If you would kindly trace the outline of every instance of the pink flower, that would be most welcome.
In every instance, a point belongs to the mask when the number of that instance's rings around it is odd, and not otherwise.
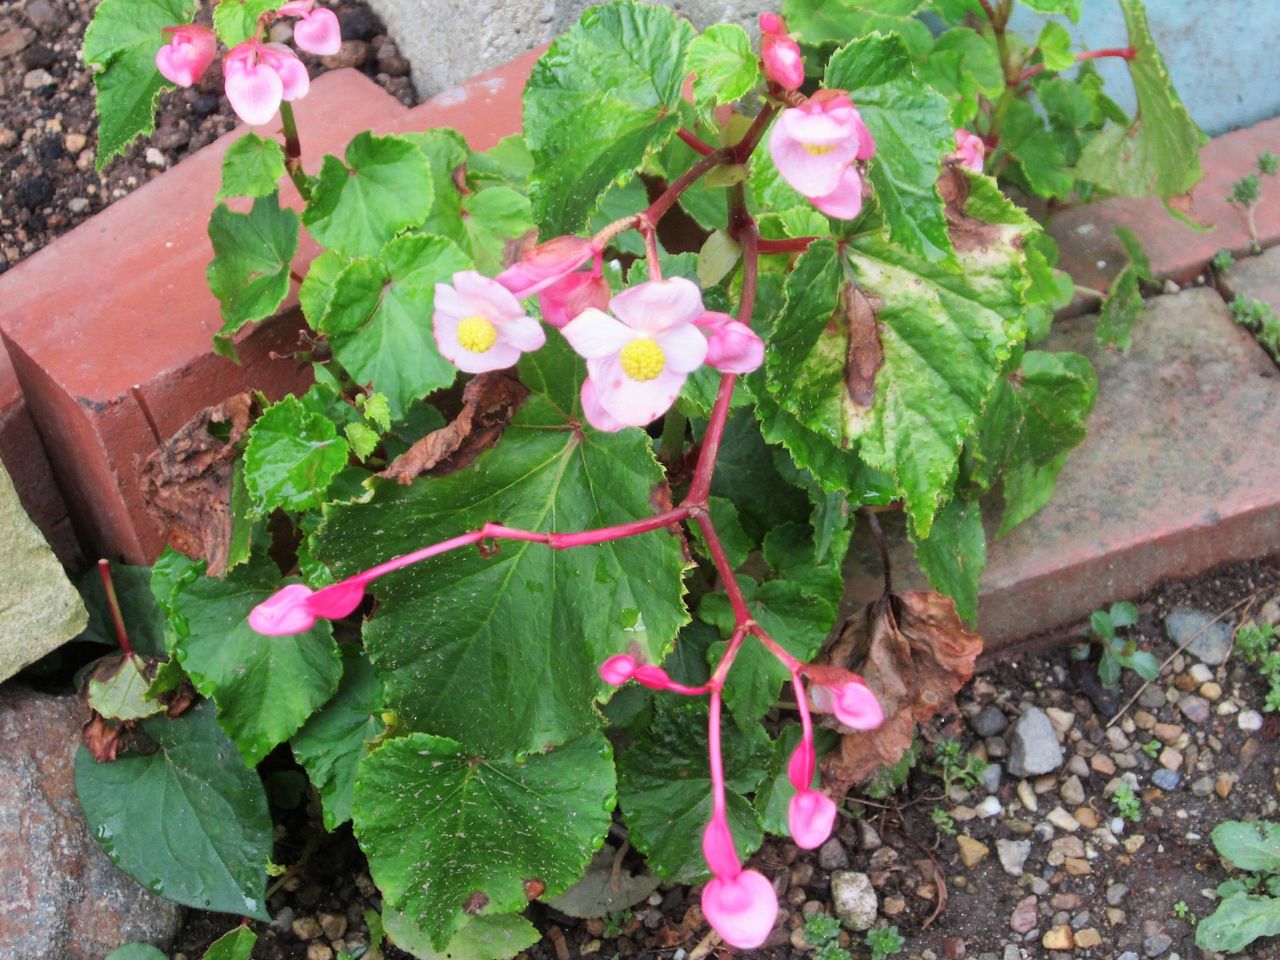
[[[297,16],[301,18],[293,27],[293,38],[299,48],[309,53],[321,56],[335,55],[341,48],[341,35],[339,22],[335,13],[328,8],[315,8],[315,0],[291,0],[279,8],[279,13],[290,16]]]
[[[601,311],[606,310],[612,293],[609,284],[598,266],[587,272],[573,273],[554,282],[538,293],[538,300],[544,321],[560,329],[591,307]]]
[[[883,708],[869,687],[861,680],[851,680],[835,688],[821,684],[812,684],[809,688],[811,700],[814,710],[825,713],[833,713],[842,724],[856,730],[869,730],[880,726],[884,719]]]
[[[722,811],[713,815],[703,833],[703,854],[714,877],[703,888],[701,900],[703,912],[708,921],[726,942],[741,949],[752,949],[764,942],[775,924],[778,906],[772,884],[755,870],[742,870],[725,816]]]
[[[292,50],[282,44],[264,44],[254,38],[234,47],[224,59],[225,91],[235,113],[249,125],[261,125],[270,121],[283,101],[293,101],[305,96],[309,89],[309,78],[305,67]]]
[[[248,616],[248,623],[255,631],[268,636],[293,635],[311,630],[318,618],[336,619],[354,612],[359,606],[364,596],[363,584],[351,581],[343,581],[315,591],[302,584],[293,584],[285,587],[255,607]]]
[[[955,134],[957,150],[949,155],[949,159],[954,159],[962,166],[966,167],[978,173],[983,172],[986,145],[980,137],[964,129],[956,129]]]
[[[475,271],[462,271],[453,275],[453,285],[437,284],[433,322],[434,336],[441,354],[466,373],[477,373],[506,368],[516,363],[522,353],[540,348],[545,343],[545,335],[539,323],[525,314],[519,302],[502,284]]]
[[[862,179],[856,167],[850,164],[842,174],[836,188],[829,193],[821,196],[813,196],[809,198],[815,207],[821,212],[836,219],[852,220],[859,214],[862,206]]]
[[[780,175],[793,187],[807,197],[824,196],[836,189],[845,170],[858,155],[861,144],[860,131],[860,116],[847,96],[840,91],[823,91],[801,107],[784,110],[773,130],[770,141],[770,152]]]
[[[643,426],[660,416],[675,401],[689,374],[703,364],[709,345],[694,323],[706,312],[697,285],[681,277],[663,281],[649,281],[626,290],[609,300],[613,316],[591,307],[567,324],[562,331],[574,350],[586,359],[589,376],[583,387],[584,410],[591,424],[601,430],[618,429],[618,425]],[[593,418],[593,414],[602,412],[608,416]]]
[[[179,86],[188,87],[196,83],[214,59],[216,51],[216,36],[213,30],[197,25],[164,28],[170,37],[170,42],[156,52],[156,66],[164,77]]]
[[[746,325],[723,313],[708,311],[695,322],[708,337],[708,349],[705,363],[723,373],[745,374],[756,370],[764,360],[764,342]]]
[[[524,258],[501,273],[496,279],[516,297],[522,299],[537,293],[572,273],[592,258],[595,252],[590,239],[574,236],[561,236],[535,246]]]
[[[797,791],[790,801],[788,812],[789,829],[795,843],[803,849],[814,849],[822,845],[831,834],[837,811],[835,803],[827,796],[819,791],[805,788]]]
[[[628,655],[620,654],[607,659],[599,666],[599,674],[604,682],[613,686],[621,686],[635,674],[637,665],[634,658]]]
[[[765,78],[787,90],[796,90],[803,84],[805,77],[804,65],[799,45],[791,37],[787,36],[785,22],[776,14],[767,13],[760,16],[760,24],[762,33],[761,56]]]

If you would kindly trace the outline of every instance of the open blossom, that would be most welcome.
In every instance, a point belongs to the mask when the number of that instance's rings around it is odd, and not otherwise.
[[[538,245],[525,257],[495,278],[519,299],[537,294],[544,319],[553,326],[562,327],[588,308],[603,310],[607,307],[611,290],[602,272],[600,253],[589,239],[572,236],[562,236]],[[580,267],[594,257],[596,262],[590,271],[578,272]]]
[[[461,370],[471,374],[507,368],[517,362],[522,353],[540,348],[545,343],[545,334],[540,324],[526,314],[518,301],[504,285],[475,271],[462,271],[452,275],[453,284],[436,284],[433,332],[440,353]]]
[[[318,56],[328,56],[338,53],[341,47],[341,33],[338,18],[332,10],[315,6],[315,0],[291,0],[279,8],[280,14],[301,17],[293,28],[293,39],[300,49]]]
[[[282,101],[293,101],[305,96],[309,89],[309,78],[305,67],[292,50],[283,44],[270,43],[264,44],[254,38],[235,46],[224,58],[225,91],[232,107],[242,120],[251,125],[264,125],[274,117]]]
[[[216,36],[210,28],[194,24],[167,28],[164,32],[170,36],[169,43],[156,52],[156,65],[161,74],[170,81],[182,87],[189,87],[197,82],[214,59],[216,52]]]
[[[875,142],[848,96],[840,91],[821,91],[800,107],[784,110],[773,130],[770,141],[770,153],[781,177],[827,215],[841,219],[853,219],[861,209],[862,178],[853,162],[867,159],[875,153]]]
[[[960,164],[978,173],[983,172],[985,153],[985,144],[979,136],[963,129],[956,129],[955,135],[957,150],[949,156]]]
[[[587,360],[588,375],[582,394],[585,416],[599,430],[616,430],[623,426],[644,426],[660,416],[673,404],[688,376],[704,362],[709,343],[695,324],[705,312],[699,287],[684,278],[661,281],[648,281],[624,291],[608,301],[612,315],[591,307],[567,324],[562,331],[573,349]]]
[[[799,45],[786,34],[785,22],[777,14],[765,13],[760,16],[761,37],[761,56],[765,78],[787,90],[796,90],[803,84],[805,77],[804,65]]]
[[[760,337],[748,326],[724,313],[708,311],[695,322],[708,338],[707,364],[723,373],[743,374],[752,372],[760,366],[764,358],[764,344]]]
[[[742,870],[724,814],[720,811],[714,814],[703,834],[703,854],[714,877],[702,888],[701,905],[706,919],[727,943],[740,949],[753,949],[761,945],[767,938],[775,923],[778,907],[776,895],[769,880],[756,870]]]

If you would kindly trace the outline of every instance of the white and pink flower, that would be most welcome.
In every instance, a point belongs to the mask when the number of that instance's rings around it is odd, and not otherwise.
[[[708,340],[695,324],[706,313],[698,286],[682,277],[661,281],[650,281],[631,288],[609,299],[610,314],[595,308],[587,308],[561,330],[573,349],[587,361],[588,377],[582,388],[582,399],[587,420],[598,429],[611,431],[626,426],[643,426],[658,418],[674,403],[689,374],[701,366],[708,353]]]
[[[329,56],[339,52],[342,43],[339,20],[332,10],[322,7],[316,7],[315,0],[290,0],[278,9],[281,14],[301,18],[293,25],[293,38],[299,49],[318,56]]]
[[[984,141],[977,135],[963,129],[956,129],[955,136],[957,150],[947,158],[954,160],[960,165],[979,173],[983,172],[986,148]]]
[[[192,24],[165,28],[164,33],[169,36],[169,43],[159,49],[155,58],[157,68],[166,79],[182,87],[189,87],[198,82],[215,57],[217,44],[215,32],[207,27]]]
[[[282,101],[294,101],[306,95],[309,89],[309,79],[306,68],[292,50],[283,44],[265,43],[252,39],[235,46],[225,57],[223,66],[226,94],[237,115],[246,123],[254,126],[268,123],[275,115]]]
[[[783,110],[771,135],[770,153],[781,177],[825,214],[840,219],[852,219],[860,212],[862,204],[862,178],[854,162],[869,159],[876,150],[874,139],[848,96],[840,91],[820,91],[802,106]]]
[[[453,284],[436,284],[433,330],[435,340],[442,355],[464,372],[477,373],[507,368],[517,362],[523,353],[540,348],[545,342],[545,333],[537,320],[526,315],[519,301],[502,284],[475,271],[464,271],[453,274]]]

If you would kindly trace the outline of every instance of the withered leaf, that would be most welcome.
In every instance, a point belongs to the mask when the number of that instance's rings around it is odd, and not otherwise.
[[[1000,228],[969,216],[965,211],[970,192],[970,184],[966,174],[959,166],[951,164],[944,167],[937,184],[940,197],[944,202],[944,214],[948,227],[948,232],[953,246],[957,252],[964,253],[987,248],[1000,241],[1001,235]]]
[[[912,744],[914,724],[926,722],[941,712],[955,710],[955,695],[972,676],[975,662],[983,647],[981,637],[966,628],[949,597],[929,591],[914,591],[897,594],[886,594],[849,620],[826,658],[832,666],[860,673],[878,697],[885,712],[885,723],[875,730],[845,735],[840,750],[831,752],[823,763],[824,783],[840,796],[880,767],[897,763]]]
[[[464,389],[462,410],[452,422],[420,439],[408,450],[389,465],[379,476],[394,479],[403,484],[409,484],[420,475],[442,476],[466,467],[480,454],[495,444],[513,415],[528,394],[527,389],[517,381],[502,373],[484,373],[473,378]]]
[[[105,719],[95,713],[82,727],[82,736],[84,744],[96,761],[102,763],[114,761],[121,747],[121,740],[125,732],[133,727],[133,721],[122,723]]]
[[[845,371],[846,388],[852,401],[868,409],[874,404],[876,392],[875,378],[884,360],[884,351],[874,302],[854,284],[847,282],[841,291],[837,310],[845,325],[848,343]]]
[[[254,418],[252,396],[247,391],[198,413],[138,467],[144,506],[160,525],[166,540],[173,548],[193,558],[207,560],[209,575],[220,576],[226,569],[232,529],[230,501],[236,445]],[[216,433],[209,428],[215,424],[228,424],[227,428]]]

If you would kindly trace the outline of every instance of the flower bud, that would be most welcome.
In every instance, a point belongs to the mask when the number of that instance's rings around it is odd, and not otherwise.
[[[501,273],[496,280],[510,291],[518,300],[536,294],[575,271],[592,257],[595,253],[591,240],[576,236],[559,236],[536,246],[524,258]]]
[[[730,879],[716,876],[704,886],[701,897],[701,906],[706,919],[727,943],[740,949],[753,949],[763,944],[772,930],[777,917],[778,903],[772,884],[756,870],[745,870]]]
[[[787,36],[766,33],[761,40],[761,56],[765,78],[787,90],[796,90],[804,83],[805,75],[804,64],[799,45],[794,40]]]
[[[960,165],[979,173],[983,171],[986,146],[982,139],[976,135],[964,129],[956,129],[955,135],[957,150],[949,155],[949,159],[957,161]]]
[[[216,55],[216,36],[210,28],[194,24],[165,29],[170,38],[169,43],[158,50],[155,58],[157,68],[166,79],[182,87],[189,87],[198,82]]]
[[[603,682],[613,686],[621,686],[635,674],[637,664],[634,658],[628,655],[620,654],[609,658],[600,665],[599,672]]]
[[[764,35],[786,35],[786,27],[784,19],[779,15],[771,12],[761,13],[759,20],[760,31]]]
[[[819,791],[811,789],[798,790],[789,803],[788,816],[789,829],[795,843],[803,849],[814,849],[820,846],[830,837],[837,812],[836,804],[828,797]]]

